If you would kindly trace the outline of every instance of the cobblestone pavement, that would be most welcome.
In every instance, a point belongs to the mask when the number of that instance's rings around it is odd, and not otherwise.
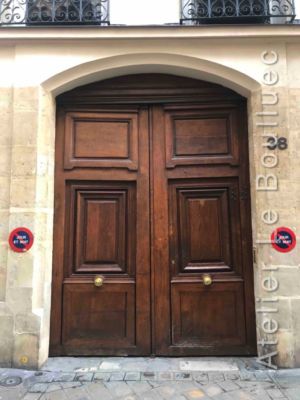
[[[274,371],[261,368],[254,359],[228,358],[133,358],[71,358],[51,358],[40,371],[29,371],[13,369],[0,369],[0,400],[110,400],[114,399],[133,400],[156,400],[161,399],[180,400],[207,399],[222,400],[279,400],[283,399],[300,400],[300,369]]]

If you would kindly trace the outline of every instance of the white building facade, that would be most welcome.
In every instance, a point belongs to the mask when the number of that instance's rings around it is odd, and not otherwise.
[[[231,90],[246,103],[248,142],[252,240],[244,239],[253,254],[248,255],[254,286],[252,306],[256,310],[252,330],[256,332],[255,349],[251,354],[270,367],[294,367],[300,365],[300,254],[299,246],[300,214],[299,130],[300,126],[300,25],[294,22],[295,11],[291,2],[278,14],[269,12],[271,3],[265,8],[259,3],[252,2],[236,11],[228,2],[217,4],[213,15],[214,8],[204,11],[204,6],[188,13],[194,21],[179,22],[186,17],[179,1],[154,2],[137,5],[132,1],[122,2],[111,0],[111,4],[105,0],[103,15],[96,12],[93,4],[61,4],[61,9],[51,13],[38,1],[35,11],[25,4],[21,12],[22,25],[18,25],[5,1],[0,2],[0,22],[0,155],[0,365],[30,368],[40,367],[49,356],[49,343],[56,317],[51,310],[54,304],[53,279],[59,270],[52,257],[60,251],[53,229],[60,195],[57,184],[56,163],[58,122],[61,109],[57,100],[70,90],[95,83],[99,89],[105,80],[126,76],[155,74],[194,79]],[[24,226],[34,234],[34,242],[30,250],[18,253],[11,248],[8,240],[11,230]],[[202,285],[204,277],[202,269],[198,276],[189,271],[192,285]],[[218,271],[216,266],[209,275],[214,285],[218,285]],[[107,354],[95,345],[90,347],[89,354]],[[95,273],[90,271],[84,284],[94,284]],[[104,182],[111,176],[108,170],[103,172]],[[89,25],[75,25],[88,20],[82,20],[83,16],[88,19]],[[196,172],[191,172],[195,185],[198,178]],[[113,274],[107,278],[104,271],[100,275],[109,282]],[[96,113],[95,107],[90,106],[89,114]],[[253,16],[246,15],[249,4]],[[196,308],[195,315],[202,312]],[[187,350],[183,355],[191,355]]]

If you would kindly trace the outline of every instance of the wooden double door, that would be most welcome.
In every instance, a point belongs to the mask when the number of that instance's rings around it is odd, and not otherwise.
[[[119,87],[113,80],[102,86],[88,86],[63,96],[58,107],[56,151],[54,250],[51,331],[51,355],[255,355],[255,326],[253,296],[247,141],[247,131],[244,118],[245,104],[238,96],[219,86],[184,79],[186,86],[182,85],[182,78],[155,76],[119,78]],[[160,82],[161,86],[153,92],[153,82]]]

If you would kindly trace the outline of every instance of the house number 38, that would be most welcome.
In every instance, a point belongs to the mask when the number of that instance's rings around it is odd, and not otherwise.
[[[279,137],[277,140],[275,137],[270,137],[266,140],[271,144],[266,147],[270,150],[274,150],[277,148],[280,150],[284,150],[288,148],[288,143],[287,138],[283,137]]]

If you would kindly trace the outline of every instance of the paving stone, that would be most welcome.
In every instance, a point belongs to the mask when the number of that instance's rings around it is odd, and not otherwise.
[[[226,381],[222,382],[219,382],[218,384],[223,390],[227,392],[235,390],[239,390],[240,387],[238,385],[231,381]]]
[[[172,382],[178,393],[182,393],[185,391],[191,390],[198,389],[200,388],[201,390],[203,389],[199,387],[199,384],[193,381],[188,381],[188,380],[186,381],[178,381]]]
[[[108,381],[110,379],[111,375],[111,373],[103,372],[98,372],[94,374],[94,381]]]
[[[137,394],[141,394],[150,390],[151,390],[152,387],[151,386],[147,381],[131,381],[127,382],[128,386]]]
[[[131,372],[133,371],[138,372],[147,370],[147,367],[149,367],[149,361],[146,359],[135,359],[129,358],[125,361],[120,363],[121,369],[123,371],[127,372]]]
[[[154,388],[158,388],[156,387],[162,386],[163,382],[159,381],[154,381],[151,380],[147,382]]]
[[[280,369],[268,371],[271,375],[275,375],[275,377],[287,377],[294,376],[300,378],[300,367],[296,368],[290,369]],[[0,373],[1,375],[1,371]]]
[[[85,388],[86,391],[93,400],[112,400],[113,398],[112,394],[110,392],[102,383],[98,382],[97,383],[93,382],[86,385]]]
[[[272,388],[274,387],[274,383],[272,382],[266,382],[248,381],[238,381],[236,382],[241,388],[251,390],[251,388],[255,388],[254,389],[258,386],[258,383],[261,388],[269,389],[267,388]]]
[[[125,376],[124,380],[127,381],[138,381],[141,379],[141,375],[140,372],[127,372],[125,375]]]
[[[24,397],[25,393],[20,391],[21,390],[10,389],[6,390],[0,389],[0,399],[3,400],[18,400]],[[41,395],[40,393],[39,395]]]
[[[199,382],[208,382],[208,375],[207,373],[199,372],[193,372],[192,377],[193,375],[193,379]]]
[[[150,371],[148,372],[142,372],[141,375],[141,380],[154,380],[156,379],[156,375],[155,372]]]
[[[198,389],[194,389],[184,393],[185,396],[190,400],[195,399],[199,399],[203,400],[206,396],[204,392],[202,390]]]
[[[173,380],[174,377],[172,372],[159,372],[157,375],[157,379],[160,381],[171,380]]]
[[[76,388],[69,388],[64,390],[64,392],[70,400],[90,400],[91,398],[86,390],[82,387],[78,387]],[[57,393],[59,393],[58,391]]]
[[[71,381],[73,382],[62,382],[61,385],[63,389],[74,388],[83,386],[81,382],[77,382]]]
[[[105,361],[101,363],[99,369],[102,370],[113,371],[122,369],[121,368],[120,363],[114,362]]]
[[[259,387],[255,387],[257,388],[254,388],[249,391],[250,395],[251,395],[258,398],[260,400],[270,400],[270,397],[265,390]]]
[[[179,373],[174,373],[174,376],[175,380],[184,381],[188,381],[192,380],[192,375],[189,373],[177,372]]]
[[[255,397],[254,397],[249,393],[246,392],[242,390],[239,390],[235,392],[230,392],[229,395],[231,396],[231,400],[260,400],[259,398]]]
[[[233,361],[213,360],[215,361],[209,360],[207,361],[181,361],[180,364],[180,369],[186,371],[218,371],[216,372],[223,371],[238,371],[238,367],[236,363]]]
[[[242,380],[256,380],[256,378],[254,372],[245,371],[241,371],[240,374],[241,381]]]
[[[283,391],[289,400],[300,400],[300,389],[298,388],[289,388],[291,389],[286,389]]]
[[[223,393],[223,391],[219,386],[211,384],[209,384],[205,386],[204,385],[203,389],[205,393],[209,396],[215,396],[219,394]]]
[[[63,374],[53,378],[53,381],[56,382],[69,382],[74,380],[76,376],[76,374],[74,373],[65,373],[67,374]]]
[[[143,395],[142,400],[160,400],[162,399],[159,393],[158,394],[155,390],[151,390],[150,392],[143,393]]]
[[[287,376],[286,375],[282,376],[280,376],[276,375],[275,379],[278,384],[283,388],[294,388],[292,387],[300,388],[300,375],[298,375],[294,376],[291,371],[291,375]]]
[[[281,399],[285,397],[282,392],[278,389],[270,389],[266,391],[271,398],[274,399]]]
[[[75,400],[73,399],[68,399],[65,393],[61,390],[59,391],[52,392],[50,393],[46,393],[42,394],[42,396],[38,399],[41,400]],[[78,400],[77,398],[76,400]]]
[[[42,396],[41,395],[40,393],[28,393],[21,399],[24,400],[40,400],[38,399]],[[0,394],[0,398],[1,400],[1,396]]]
[[[50,383],[48,386],[47,391],[46,389],[47,394],[49,392],[59,391],[63,388],[62,387],[59,383]]]
[[[224,381],[224,375],[221,373],[208,373],[208,377],[209,381],[216,382]]]
[[[153,359],[149,359],[148,361],[148,365],[146,369],[144,368],[142,369],[148,371],[165,372],[169,371],[173,369],[172,366],[170,359],[167,359],[155,358]]]
[[[35,384],[31,387],[29,388],[28,392],[33,393],[42,393],[46,392],[48,388],[48,384],[46,383],[37,383]]]
[[[213,397],[214,400],[233,400],[232,393],[234,392],[226,393],[224,392],[220,394]],[[237,399],[239,400],[245,400],[243,399]],[[235,400],[236,400],[236,398],[234,398]]]
[[[114,382],[108,381],[110,382],[104,382],[104,383],[106,387],[111,393],[112,395],[117,397],[131,395],[129,394],[133,394],[133,392],[131,388],[124,382]]]
[[[228,372],[224,374],[225,379],[230,380],[236,380],[240,379],[240,375],[238,373],[234,373]]]
[[[89,370],[91,372],[97,372],[98,371],[98,367],[90,367]]]
[[[29,380],[34,383],[50,383],[58,376],[60,376],[56,373],[50,372],[49,373],[45,372],[41,372],[41,374],[40,375],[36,375],[32,376]]]
[[[78,373],[80,374],[76,374],[75,379],[76,381],[85,382],[91,382],[93,378],[94,374],[92,373],[82,373],[84,374]]]
[[[165,399],[173,399],[174,395],[176,395],[176,390],[174,386],[175,385],[169,384],[156,388],[158,389],[154,389]]]
[[[272,382],[272,380],[268,373],[264,371],[257,371],[256,373],[255,371],[255,376],[257,381],[261,381]]]
[[[172,400],[186,400],[186,397],[181,395],[177,395],[173,397],[172,396]]]
[[[90,369],[87,367],[77,367],[79,368],[74,368],[74,371],[78,373],[86,373],[90,372]]]
[[[110,381],[123,381],[125,376],[125,373],[123,372],[114,372],[116,373],[112,373],[110,377]]]

